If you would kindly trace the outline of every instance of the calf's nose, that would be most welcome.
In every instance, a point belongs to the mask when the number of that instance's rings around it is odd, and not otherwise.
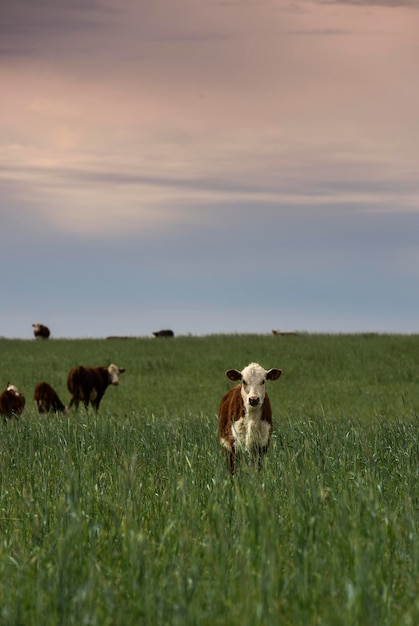
[[[259,403],[259,398],[256,396],[251,396],[253,397],[249,397],[249,404],[252,406],[257,406]]]

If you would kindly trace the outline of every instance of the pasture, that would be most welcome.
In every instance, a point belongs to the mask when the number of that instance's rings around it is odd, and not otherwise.
[[[151,625],[208,626],[415,625],[419,623],[419,336],[302,334],[297,336],[246,335],[106,340],[1,340],[0,388],[12,381],[26,395],[26,407],[19,421],[0,425],[0,624],[10,626],[106,626]],[[217,437],[217,410],[222,395],[233,385],[223,374],[228,367],[241,369],[251,361],[284,370],[281,379],[267,386],[273,409],[274,426],[271,444],[260,475],[242,464],[233,480],[228,476]],[[126,369],[118,388],[108,387],[98,413],[82,408],[63,417],[38,415],[33,398],[35,384],[45,378],[67,405],[70,398],[65,383],[69,369],[77,365],[108,365],[112,362]]]

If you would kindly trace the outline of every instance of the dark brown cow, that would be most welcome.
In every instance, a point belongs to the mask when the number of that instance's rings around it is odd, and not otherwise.
[[[79,366],[72,369],[69,373],[67,384],[68,389],[72,396],[69,406],[69,409],[74,405],[77,409],[80,401],[84,402],[86,409],[90,402],[93,408],[97,411],[102,398],[106,390],[109,385],[119,385],[119,374],[125,373],[125,368],[120,368],[113,364],[108,367],[103,366],[97,367],[87,367]]]
[[[57,413],[66,413],[67,410],[54,389],[50,384],[44,381],[41,381],[36,385],[34,393],[34,399],[37,405],[40,414],[48,413],[51,411]]]
[[[228,467],[232,475],[235,471],[236,452],[245,452],[250,456],[256,466],[260,469],[263,457],[268,449],[272,432],[272,411],[270,401],[266,391],[266,380],[277,380],[282,373],[280,369],[274,368],[267,371],[257,363],[251,363],[241,371],[233,369],[226,371],[227,377],[233,381],[242,382],[228,391],[222,398],[219,409],[219,438],[226,457]]]
[[[48,339],[50,335],[50,331],[48,327],[44,325],[39,323],[34,323],[36,324],[32,324],[34,330],[33,330],[35,338]]]
[[[8,419],[18,419],[24,409],[25,403],[25,398],[14,385],[8,383],[6,388],[0,395],[0,415],[2,416],[4,423]]]

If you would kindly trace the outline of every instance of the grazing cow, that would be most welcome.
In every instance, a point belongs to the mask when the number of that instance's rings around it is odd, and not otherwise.
[[[119,385],[119,374],[125,372],[125,368],[120,368],[113,364],[108,367],[103,366],[99,367],[87,367],[79,366],[72,369],[69,373],[67,383],[68,389],[72,396],[69,406],[70,409],[74,404],[77,409],[80,402],[83,401],[86,409],[90,401],[93,408],[97,411],[102,398],[106,390],[109,385]]]
[[[44,381],[41,381],[36,385],[34,393],[34,399],[37,405],[40,414],[52,412],[65,414],[67,410],[56,392],[50,384]]]
[[[156,331],[152,333],[152,334],[154,338],[163,337],[174,337],[174,333],[173,330],[167,329],[164,330]]]
[[[263,456],[267,452],[272,432],[272,413],[270,401],[266,391],[266,380],[278,380],[282,371],[276,368],[266,370],[257,363],[251,363],[241,371],[231,369],[226,371],[226,376],[233,381],[240,381],[240,383],[228,391],[221,400],[219,410],[219,439],[226,457],[228,468],[233,476],[235,469],[237,452],[243,451],[250,455],[255,465],[260,469]]]
[[[11,419],[13,418],[17,420],[23,411],[25,404],[25,398],[14,385],[8,383],[5,390],[0,395],[0,414],[3,418],[4,423],[7,419]]]
[[[35,338],[48,339],[50,335],[50,331],[48,327],[44,325],[39,323],[34,323],[36,324],[32,324],[34,330],[33,330]]]

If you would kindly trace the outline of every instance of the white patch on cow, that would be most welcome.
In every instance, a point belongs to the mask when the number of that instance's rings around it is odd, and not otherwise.
[[[107,369],[108,369],[109,379],[110,384],[115,385],[119,385],[119,374],[125,372],[124,368],[118,368],[115,364],[111,364]]]
[[[241,371],[241,377],[242,382],[241,389],[241,393],[245,407],[246,412],[249,411],[250,413],[254,412],[256,413],[255,418],[260,417],[261,409],[265,397],[266,387],[265,383],[267,375],[267,371],[257,363],[251,363]]]
[[[221,446],[230,452],[232,451],[232,447],[228,440],[221,438],[220,440]]]
[[[19,396],[20,394],[20,393],[18,389],[15,385],[11,384],[10,383],[7,387],[7,391],[9,391],[13,393],[14,395]]]
[[[271,428],[270,424],[260,419],[260,411],[259,414],[259,418],[256,420],[254,412],[233,423],[232,428],[232,433],[235,440],[236,449],[250,451],[258,447],[263,447],[267,446],[269,439]]]
[[[246,413],[254,410],[256,414],[260,414],[261,407],[265,398],[266,390],[265,384],[267,380],[276,380],[281,374],[281,370],[276,368],[266,370],[257,363],[251,363],[241,371],[232,369],[226,372],[227,377],[233,381],[241,381],[241,395],[245,408]]]
[[[257,363],[251,363],[240,372],[237,370],[229,370],[226,375],[232,380],[241,380],[241,393],[246,413],[254,413],[254,419],[260,418],[260,414],[262,409],[262,405],[265,398],[266,390],[265,382],[271,371],[265,370],[262,366]]]

